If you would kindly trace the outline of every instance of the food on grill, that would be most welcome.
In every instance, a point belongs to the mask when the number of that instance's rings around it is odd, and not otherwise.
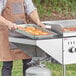
[[[32,34],[33,35],[48,35],[49,33],[42,30],[38,28],[36,28],[32,26],[23,27],[19,26],[19,29],[27,32]]]
[[[24,31],[24,27],[20,26],[18,26],[18,30],[19,29]]]
[[[71,31],[67,28],[63,28],[62,31],[64,32],[66,32]]]
[[[29,26],[31,27],[27,27],[24,29],[29,30],[35,31],[35,27]]]
[[[75,31],[76,31],[76,27],[65,27],[61,30],[64,32]]]

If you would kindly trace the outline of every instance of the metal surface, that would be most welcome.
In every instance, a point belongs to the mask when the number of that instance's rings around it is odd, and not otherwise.
[[[50,30],[54,32],[62,35],[63,34],[62,29],[62,27],[58,24],[56,24],[44,23],[47,27],[47,25],[52,27],[51,28]]]
[[[63,65],[63,76],[66,76],[66,65],[63,64],[62,67]]]
[[[50,25],[52,30],[60,34],[63,34],[63,37],[67,37],[68,35],[68,37],[72,36],[76,36],[76,31],[72,31],[64,32],[61,30],[65,27],[76,27],[76,20],[61,20],[59,21],[43,21],[44,24],[49,25]]]
[[[70,19],[68,20],[63,20],[51,21],[44,21],[41,23],[50,24],[56,24],[65,26],[68,25],[76,25],[76,19]]]
[[[64,64],[76,64],[76,51],[72,50],[75,52],[71,52],[69,51],[70,49],[73,50],[71,49],[72,47],[76,49],[76,37],[69,37],[67,38],[62,38],[54,39],[40,40],[37,41],[37,46],[41,48],[42,50],[43,48],[43,52],[44,51],[58,61],[59,63]],[[61,61],[64,60],[64,63]],[[64,56],[64,57],[61,56],[65,55]],[[62,49],[62,47],[63,47],[63,48]]]
[[[34,66],[29,68],[26,70],[26,76],[52,76],[51,73],[52,72],[48,69],[43,67],[38,66]]]
[[[53,39],[41,40],[37,40],[37,42],[36,43],[39,48],[40,48],[49,55],[51,56],[60,63],[63,64],[62,59],[62,38],[57,38],[59,39]]]
[[[32,45],[36,45],[36,41],[34,40],[23,38],[21,38],[9,37],[9,41],[12,42],[22,44]]]
[[[54,32],[62,35],[62,37],[69,37],[67,36],[71,37],[69,36],[75,36],[76,35],[76,31],[75,28],[73,32],[73,30],[69,31],[71,30],[67,31],[63,31],[64,28],[69,28],[70,29],[74,27],[76,27],[75,23],[74,25],[63,25],[59,24],[61,25],[57,24],[51,24],[49,23],[49,26],[51,26],[51,31],[53,31]],[[47,25],[48,23],[44,23]]]

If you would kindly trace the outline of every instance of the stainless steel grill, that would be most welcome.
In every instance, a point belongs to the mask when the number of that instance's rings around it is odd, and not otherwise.
[[[36,46],[40,48],[45,52],[54,58],[60,63],[63,64],[63,63],[66,64],[72,64],[76,63],[76,59],[75,61],[76,57],[76,33],[75,29],[74,31],[63,31],[62,29],[65,27],[76,27],[76,22],[75,20],[71,21],[67,20],[69,21],[66,20],[66,21],[59,22],[59,24],[56,20],[55,22],[48,21],[42,22],[46,25],[47,25],[51,26],[51,30],[42,29],[43,28],[37,27],[38,26],[32,24],[28,25],[22,24],[21,26],[25,27],[28,26],[36,26],[34,27],[39,28],[41,29],[50,33],[52,33],[51,35],[37,36],[35,36],[26,32],[19,30],[15,31],[21,34],[23,34],[23,37],[19,38],[21,37],[12,38],[12,37],[9,38],[10,42],[12,42],[20,44],[32,45]]]
[[[52,33],[52,35],[42,36],[34,36],[27,34],[26,34],[23,32],[19,30],[16,31],[20,33],[22,33],[25,37],[25,34],[28,38],[9,38],[10,41],[15,43],[27,45],[33,45],[39,47],[41,50],[42,48],[42,51],[46,53],[52,57],[59,62],[59,63],[64,65],[64,76],[66,76],[65,71],[65,65],[70,64],[76,64],[76,31],[75,29],[71,31],[63,31],[63,28],[76,27],[76,20],[64,20],[60,21],[46,21],[42,22],[47,26],[47,25],[51,26],[51,30],[49,30],[47,31]],[[29,39],[30,36],[31,39]]]

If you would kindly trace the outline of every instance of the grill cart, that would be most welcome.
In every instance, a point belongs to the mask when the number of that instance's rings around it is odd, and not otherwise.
[[[10,42],[17,43],[17,44],[21,50],[22,49],[24,48],[26,50],[36,50],[35,51],[35,55],[34,53],[34,51],[33,52],[33,53],[30,51],[29,51],[31,57],[32,56],[34,55],[31,55],[32,54],[34,54],[35,57],[36,56],[37,56],[41,54],[42,57],[42,55],[45,56],[43,53],[43,52],[47,54],[52,57],[61,64],[63,65],[63,76],[66,76],[66,65],[71,64],[76,64],[76,20],[63,20],[61,21],[46,21],[42,22],[47,26],[47,25],[51,26],[51,29],[44,29],[40,27],[38,27],[35,25],[27,25],[29,26],[33,26],[37,28],[42,29],[44,31],[50,33],[46,35],[38,35],[40,36],[33,35],[24,31],[20,30],[15,31],[19,33],[20,33],[24,36],[22,37],[13,37],[15,38],[10,37],[9,40]],[[28,26],[24,24],[21,26],[26,27]],[[23,45],[27,45],[25,46],[23,48]],[[37,46],[37,50],[36,48]]]

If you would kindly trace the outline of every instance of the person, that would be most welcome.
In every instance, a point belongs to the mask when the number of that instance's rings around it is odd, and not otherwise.
[[[25,75],[25,71],[29,66],[27,63],[31,61],[32,58],[25,53],[21,50],[11,43],[9,41],[9,37],[8,39],[9,35],[9,31],[10,29],[10,33],[12,29],[12,33],[15,34],[14,30],[18,29],[18,26],[16,25],[21,24],[27,24],[26,19],[26,13],[32,20],[32,22],[33,20],[36,25],[37,23],[37,25],[42,27],[45,28],[44,24],[42,24],[39,18],[38,14],[37,9],[34,5],[32,1],[33,0],[0,0],[0,61],[3,61],[2,72],[2,76],[10,76],[12,75],[11,71],[12,73],[13,61],[16,60],[23,60],[23,76],[27,76]]]

